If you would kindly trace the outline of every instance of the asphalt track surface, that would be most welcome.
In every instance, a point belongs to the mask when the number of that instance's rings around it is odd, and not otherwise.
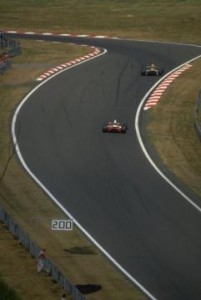
[[[156,43],[106,39],[43,37],[43,39],[89,44],[108,49],[107,54],[65,71],[48,81],[35,91],[23,105],[18,113],[15,130],[21,155],[29,169],[86,231],[112,256],[129,275],[140,283],[150,294],[152,299],[169,300],[201,300],[201,214],[167,183],[153,168],[146,158],[139,144],[134,127],[135,114],[142,98],[159,78],[140,76],[141,66],[152,61],[161,64],[167,72],[201,53],[201,48],[187,45],[171,45]],[[115,119],[128,123],[128,134],[102,134],[103,122]],[[143,136],[143,127],[147,112],[142,111],[140,117],[140,129]],[[190,195],[193,201],[199,201],[194,195]],[[33,39],[39,37],[27,36]]]

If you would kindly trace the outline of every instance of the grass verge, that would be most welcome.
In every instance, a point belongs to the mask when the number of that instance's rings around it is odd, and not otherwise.
[[[33,299],[37,300],[42,299],[49,299],[53,300],[61,298],[61,289],[58,285],[53,282],[51,278],[42,273],[38,274],[36,271],[36,262],[26,250],[19,243],[13,236],[5,227],[5,225],[0,222],[0,251],[1,263],[0,272],[4,279],[2,285],[0,282],[0,299],[5,300],[25,300],[29,299],[29,294],[32,300]],[[17,292],[16,294],[15,289]]]
[[[184,73],[171,84],[158,104],[148,112],[150,119],[147,129],[148,135],[153,146],[156,150],[165,167],[169,169],[183,183],[201,197],[201,163],[200,159],[201,155],[201,146],[200,141],[194,127],[194,113],[198,92],[200,89],[201,67],[201,59],[193,63],[193,67]]]
[[[5,300],[21,300],[20,297],[19,297],[14,289],[9,287],[6,283],[5,281],[0,279],[0,290],[1,298]]]
[[[7,0],[1,0],[0,8],[1,14],[1,27],[7,29],[34,31],[39,31],[67,33],[75,33],[111,35],[126,37],[131,37],[135,39],[166,40],[180,42],[197,43],[201,42],[200,28],[201,10],[200,0],[134,0],[126,0],[122,1],[116,0],[75,0],[71,1],[61,0],[31,0],[27,1]]]

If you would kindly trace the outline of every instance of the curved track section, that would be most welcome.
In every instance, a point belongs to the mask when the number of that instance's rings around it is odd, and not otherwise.
[[[28,96],[19,109],[14,123],[14,134],[17,138],[17,145],[23,162],[51,195],[75,218],[89,236],[95,240],[126,273],[151,299],[174,300],[201,300],[201,244],[200,233],[201,223],[200,212],[191,205],[156,172],[146,158],[140,147],[134,127],[134,118],[142,98],[156,82],[156,78],[145,78],[140,76],[141,65],[154,61],[165,66],[166,73],[181,64],[200,54],[200,48],[195,46],[116,40],[54,37],[46,36],[44,39],[88,44],[107,49],[107,54],[66,71],[40,85]],[[129,130],[126,135],[103,134],[101,129],[104,122],[115,118],[128,123]],[[146,120],[146,112],[141,112],[139,122],[143,138],[143,125]],[[27,36],[27,38],[38,38],[38,36]],[[198,201],[194,195],[192,201]]]

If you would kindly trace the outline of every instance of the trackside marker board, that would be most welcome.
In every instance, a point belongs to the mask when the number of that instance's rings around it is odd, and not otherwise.
[[[73,221],[71,220],[52,220],[51,224],[51,228],[52,230],[56,230],[63,231],[61,230],[68,231],[73,229]]]

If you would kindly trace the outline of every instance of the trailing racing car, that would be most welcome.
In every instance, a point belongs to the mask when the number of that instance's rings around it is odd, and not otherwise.
[[[127,129],[127,125],[119,122],[116,120],[112,121],[110,121],[105,124],[102,129],[102,132],[109,133],[126,133]]]
[[[157,68],[159,67],[155,64],[153,63],[150,65],[148,65],[144,68],[142,68],[141,73],[141,75],[146,76],[159,76],[163,74],[164,72],[164,70],[160,68]]]

